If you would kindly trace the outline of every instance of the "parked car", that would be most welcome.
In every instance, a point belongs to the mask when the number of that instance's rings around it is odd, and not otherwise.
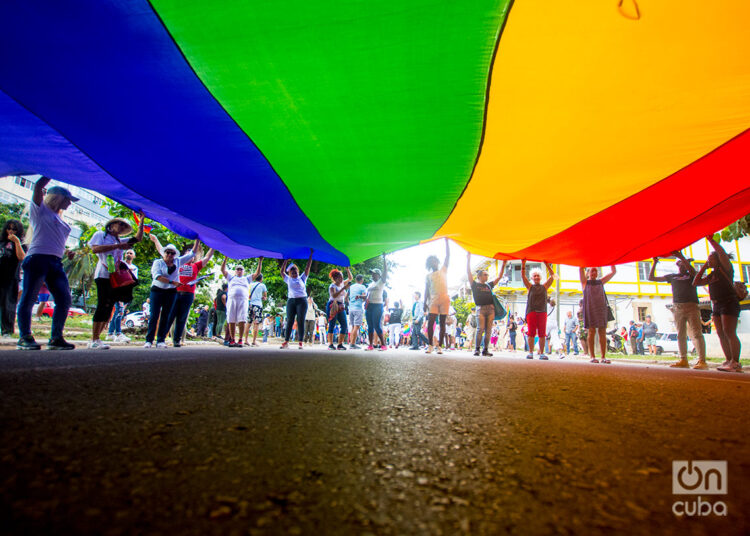
[[[142,311],[138,311],[127,314],[124,318],[122,322],[126,328],[138,328],[143,327],[147,325],[147,321],[146,317]]]
[[[657,355],[661,355],[663,353],[671,353],[678,354],[679,352],[677,336],[677,332],[669,332],[665,333],[658,333],[657,336],[656,347]],[[688,338],[688,342],[691,354],[696,354],[696,351],[694,347],[691,343],[689,336]]]
[[[54,310],[54,302],[46,302],[44,309],[42,311],[42,316],[52,317]],[[68,317],[75,317],[85,315],[87,314],[83,309],[75,307],[71,307],[68,312]],[[40,304],[35,304],[32,309],[32,316],[36,315]]]

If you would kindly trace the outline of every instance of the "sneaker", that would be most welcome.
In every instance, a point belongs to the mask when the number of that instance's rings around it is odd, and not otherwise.
[[[412,346],[408,349],[411,350],[420,350],[420,347],[416,347]]]
[[[493,355],[494,354],[486,350],[482,352],[482,356],[488,357],[492,357]]]
[[[442,355],[443,353],[443,348],[440,346],[438,346],[437,349],[437,354],[438,354]]]
[[[303,343],[301,342],[299,342],[298,347],[299,350],[302,350],[303,348]]]
[[[356,345],[350,345],[350,349],[353,350],[357,350],[362,348],[360,347],[355,344]]]
[[[559,357],[559,359],[563,359],[567,357],[567,354],[561,354]]]
[[[384,345],[383,345],[378,349],[381,351],[386,351],[387,349],[388,348]]]
[[[132,340],[131,339],[125,335],[121,333],[114,338],[114,342],[124,343],[128,343]]]
[[[698,360],[692,367],[692,369],[699,370],[707,370],[709,369],[708,365],[706,361],[702,361]]]
[[[157,342],[156,347],[158,349],[166,349],[167,347],[166,343],[164,342]]]
[[[233,341],[229,340],[230,339],[226,339],[223,341],[223,345],[229,347]]]
[[[109,345],[100,340],[96,340],[88,343],[88,348],[91,349],[99,349],[104,350],[111,349]]]
[[[533,354],[531,353],[530,353],[526,356],[526,360],[527,359],[533,360],[534,358]]]
[[[368,345],[366,349],[364,350],[367,351],[373,351],[374,349],[375,348],[371,345]]]
[[[66,341],[61,337],[60,338],[50,339],[46,347],[50,350],[71,350],[75,349],[75,345]]]
[[[112,333],[108,333],[106,337],[105,336],[105,340],[110,341],[116,341],[117,336],[116,335]]]
[[[152,343],[150,342],[145,342],[143,346],[143,348],[152,348]]]
[[[433,352],[433,346],[431,345],[429,345],[425,353],[430,354]]]
[[[280,347],[280,349],[286,349],[290,346],[289,345],[288,341],[284,341]]]
[[[544,354],[540,354],[539,357],[540,360],[549,360],[548,356],[547,356]]]
[[[232,341],[231,343],[230,341],[229,347],[233,348],[237,348],[242,347],[242,345],[241,343]]]
[[[173,341],[173,347],[178,348],[182,346],[180,342],[179,341],[175,341],[174,343]]]
[[[36,342],[32,335],[28,335],[23,337],[19,338],[17,345],[17,349],[22,350],[40,350],[41,346]]]
[[[336,350],[336,348],[333,344],[329,344],[328,347],[329,350]]]
[[[673,363],[672,363],[668,366],[671,368],[688,368],[690,367],[689,362],[685,359],[681,359],[680,361]]]
[[[480,356],[480,350],[478,349],[474,351],[473,355],[476,356]]]
[[[346,350],[347,348],[342,344],[338,344],[336,348],[338,350]]]

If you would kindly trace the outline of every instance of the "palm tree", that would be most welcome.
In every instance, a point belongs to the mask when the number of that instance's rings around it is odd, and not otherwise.
[[[63,266],[72,288],[76,288],[80,290],[83,298],[83,308],[86,309],[86,298],[94,281],[94,276],[98,258],[93,253],[87,243],[91,235],[96,231],[95,227],[90,226],[84,222],[78,221],[74,223],[81,231],[78,247],[69,251],[63,262]]]

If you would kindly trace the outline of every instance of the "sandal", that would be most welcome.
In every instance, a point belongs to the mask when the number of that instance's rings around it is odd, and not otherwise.
[[[595,358],[591,358],[590,363],[599,363],[599,360]]]
[[[604,358],[602,358],[600,362],[600,363],[605,364],[611,364],[611,360]]]

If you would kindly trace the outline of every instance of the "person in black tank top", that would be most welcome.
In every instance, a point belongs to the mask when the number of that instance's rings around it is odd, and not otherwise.
[[[740,311],[739,298],[735,290],[733,282],[734,270],[729,257],[723,248],[714,239],[712,235],[705,237],[715,250],[709,255],[706,263],[695,276],[693,282],[695,286],[708,286],[710,296],[712,303],[714,323],[726,360],[717,370],[728,372],[742,372],[742,367],[739,361],[741,346],[736,330]],[[710,274],[704,275],[709,267],[713,270]]]

